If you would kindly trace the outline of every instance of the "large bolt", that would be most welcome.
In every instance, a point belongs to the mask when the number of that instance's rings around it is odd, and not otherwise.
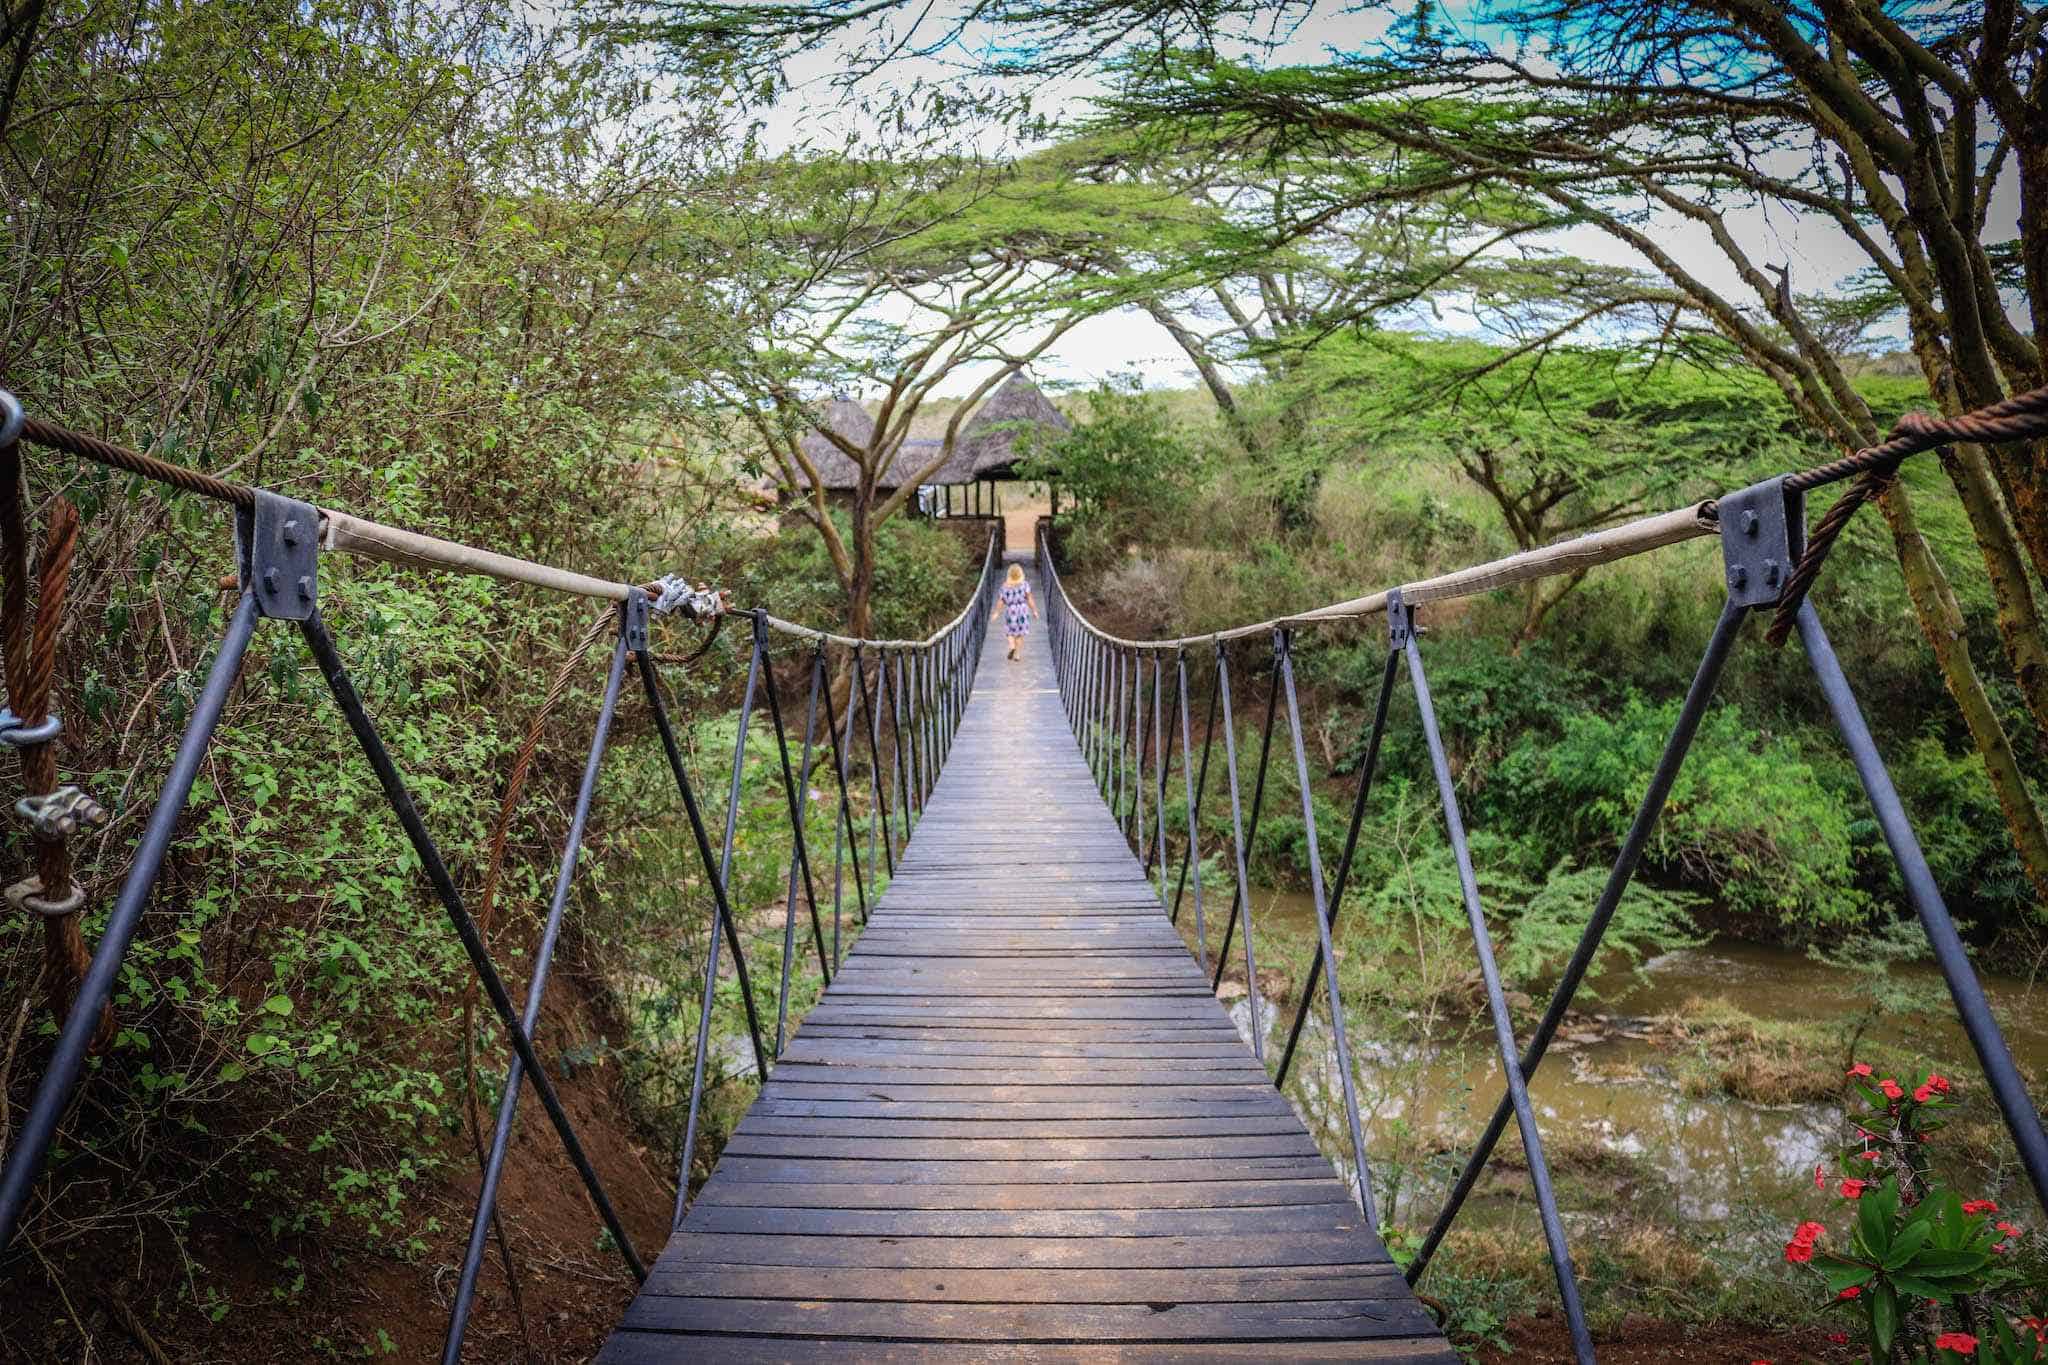
[[[302,575],[297,578],[297,591],[300,601],[311,601],[313,597],[313,583],[310,576]]]
[[[1757,513],[1752,509],[1745,509],[1741,516],[1740,526],[1742,533],[1746,536],[1754,538],[1759,534],[1760,522]]]
[[[1738,564],[1732,567],[1730,571],[1730,581],[1733,588],[1740,590],[1746,586],[1748,576],[1746,567]]]
[[[281,536],[282,542],[286,547],[295,548],[300,543],[299,524],[295,517],[284,521],[281,528]]]
[[[1779,585],[1780,571],[1777,561],[1768,558],[1764,564],[1764,579],[1766,586],[1775,588]]]
[[[274,595],[278,591],[279,573],[278,569],[274,567],[265,568],[263,575],[264,589],[266,593]]]

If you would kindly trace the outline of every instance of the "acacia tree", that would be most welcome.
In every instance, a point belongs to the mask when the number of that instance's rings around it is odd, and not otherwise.
[[[1998,3],[1889,16],[1872,0],[1831,0],[1816,6],[1742,0],[1557,0],[1493,12],[1521,46],[1449,41],[1419,8],[1386,51],[1310,69],[1270,70],[1200,57],[1118,105],[1118,115],[1178,122],[1251,121],[1283,140],[1328,151],[1347,145],[1400,147],[1419,182],[1461,172],[1520,187],[1630,247],[1684,310],[1704,321],[1773,382],[1810,428],[1844,449],[1874,444],[1883,433],[1811,304],[1792,287],[1788,267],[1759,257],[1730,222],[1738,207],[1770,208],[1831,226],[1863,253],[1906,320],[1914,352],[1942,409],[1959,412],[2044,381],[2036,340],[2007,317],[2002,302],[2017,288],[2032,318],[2048,307],[2048,272],[2011,268],[2048,251],[2044,185],[2027,181],[2048,135],[2036,56],[2041,18]],[[1975,535],[1996,606],[2000,636],[2037,728],[2048,732],[2048,641],[2038,612],[2036,576],[2048,560],[2048,481],[2030,445],[1987,451],[1957,444],[1944,461]],[[1918,621],[1971,734],[2031,878],[2048,898],[2048,829],[1966,642],[1962,610],[1901,483],[1879,499]],[[2009,162],[2020,167],[2022,212],[2016,253],[1989,241],[1989,202]],[[1673,248],[1658,223],[1695,225],[1740,286],[1724,291]]]
[[[1419,186],[1390,163],[1395,149],[1348,146],[1336,155],[1276,139],[1255,123],[1225,118],[1209,126],[1126,127],[1114,121],[1061,145],[1060,151],[1089,179],[1149,186],[1180,204],[1184,231],[1170,243],[1153,239],[1149,273],[1165,287],[1138,302],[1188,358],[1228,432],[1271,492],[1283,527],[1310,525],[1329,446],[1314,438],[1318,394],[1303,380],[1313,348],[1333,336],[1414,317],[1444,294],[1459,294],[1479,309],[1506,293],[1523,309],[1533,302],[1528,282],[1544,278],[1532,265],[1553,258],[1525,241],[1564,222],[1556,211],[1528,194],[1461,175]]]
[[[742,283],[758,344],[729,353],[699,376],[762,442],[767,471],[822,540],[846,598],[848,630],[866,635],[872,618],[876,534],[952,456],[964,421],[977,402],[1045,352],[1080,321],[1127,299],[1139,285],[1118,248],[1139,220],[1129,193],[1073,181],[1053,162],[993,164],[950,156],[891,162],[836,156],[800,156],[749,167]],[[980,376],[953,409],[941,439],[921,461],[905,462],[906,440],[938,390],[965,373]],[[873,400],[873,429],[857,436],[818,420],[819,399],[850,388]],[[816,433],[853,467],[853,489],[841,522],[805,440]]]
[[[1342,450],[1363,451],[1391,467],[1450,461],[1492,502],[1515,549],[1527,551],[1701,494],[1757,467],[1785,467],[1811,455],[1786,407],[1753,370],[1623,347],[1522,347],[1384,333],[1360,338],[1337,338],[1310,353],[1303,380],[1323,394],[1321,438]],[[1524,584],[1516,648],[1538,637],[1549,614],[1586,579],[1582,570]]]

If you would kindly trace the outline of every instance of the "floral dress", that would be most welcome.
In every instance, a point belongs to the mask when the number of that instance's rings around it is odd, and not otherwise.
[[[1013,639],[1029,634],[1029,607],[1030,591],[1027,583],[1005,584],[998,593],[1004,608],[1004,624],[1006,636]]]

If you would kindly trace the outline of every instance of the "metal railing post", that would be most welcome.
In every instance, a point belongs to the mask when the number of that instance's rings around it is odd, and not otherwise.
[[[1829,640],[1809,599],[1801,603],[1796,620],[1800,639],[1898,869],[1902,883],[1939,964],[1958,1014],[2039,1202],[2048,1208],[2048,1136],[2013,1058],[1887,770]]]
[[[596,724],[575,802],[541,939],[536,949],[522,1022],[529,1038],[536,1034],[551,966],[623,680],[628,651],[628,622],[635,617],[644,625],[649,602],[636,587],[635,598],[620,606],[618,637],[608,671]],[[523,1064],[516,1054],[508,1065],[442,1353],[443,1365],[457,1365],[496,1208],[496,1201],[523,1079]]]
[[[1280,686],[1285,690],[1292,750],[1302,803],[1313,906],[1317,922],[1319,954],[1334,958],[1331,903],[1326,897],[1322,874],[1318,837],[1292,662],[1290,633],[1283,630],[1275,633]],[[1347,1122],[1357,1174],[1360,1206],[1369,1224],[1377,1227],[1378,1221],[1371,1191],[1371,1177],[1348,1046],[1348,1033],[1336,972],[1327,973],[1326,984],[1332,1023],[1333,1059],[1339,1072]]]
[[[648,1273],[610,1202],[535,1051],[460,894],[397,769],[359,697],[332,640],[317,612],[297,623],[338,705],[421,862],[423,872],[452,924],[579,1177],[637,1281],[644,1283]]]
[[[1232,817],[1234,864],[1237,891],[1230,922],[1234,926],[1239,906],[1243,908],[1245,921],[1244,949],[1247,975],[1247,998],[1254,1055],[1260,1062],[1264,1060],[1263,1035],[1260,1020],[1245,839],[1241,812],[1232,704],[1225,647],[1219,639],[1216,644],[1217,685],[1221,699]],[[1219,986],[1228,953],[1229,933],[1227,927],[1224,944],[1219,953],[1212,990]]]
[[[803,788],[793,803],[791,814],[794,841],[786,878],[785,917],[780,974],[775,1042],[775,1054],[779,1060],[786,1047],[787,1009],[794,949],[799,852],[803,847],[803,830],[807,820],[809,802],[807,797],[818,710],[818,698],[823,676],[823,642],[821,638],[814,647],[806,711],[805,731],[798,772]],[[824,956],[823,941],[820,933],[818,946],[822,966]],[[814,899],[811,904],[812,917],[815,925],[817,912]],[[788,763],[785,751],[782,763]]]
[[[1519,1051],[1478,888],[1454,782],[1438,726],[1410,608],[1397,594],[1390,594],[1387,610],[1392,643],[1403,650],[1438,790],[1497,1045],[1569,1331],[1578,1360],[1589,1365],[1595,1356],[1534,1110],[1519,1062]],[[1327,975],[1334,984],[1335,971]]]
[[[1278,697],[1276,656],[1275,677],[1268,690],[1268,701],[1262,728],[1261,744],[1249,821],[1244,834],[1242,858],[1247,870],[1255,854],[1255,842],[1261,819],[1272,748],[1272,737]],[[1221,946],[1213,986],[1220,986],[1224,963],[1227,959],[1241,904],[1248,919],[1250,912],[1250,881],[1243,880],[1240,902],[1232,905]],[[1235,782],[1234,730],[1226,709],[1226,737],[1232,744],[1232,777]],[[1226,706],[1230,697],[1226,690]]]
[[[1371,792],[1385,730],[1389,705],[1402,653],[1390,648],[1387,653],[1370,736],[1337,873],[1329,888],[1328,915],[1333,932],[1341,907],[1367,804]],[[1283,1086],[1308,1014],[1309,1007],[1326,960],[1320,943],[1310,966],[1299,1006],[1275,1075],[1275,1088]]]

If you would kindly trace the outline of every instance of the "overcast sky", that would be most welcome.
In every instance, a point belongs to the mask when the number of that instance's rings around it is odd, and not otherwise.
[[[1142,310],[1129,308],[1076,325],[1034,365],[1034,376],[1053,384],[1088,385],[1101,378],[1136,371],[1149,386],[1189,386],[1197,382],[1192,366],[1177,345]],[[1728,222],[1739,243],[1759,262],[1788,267],[1795,290],[1814,293],[1836,286],[1867,262],[1831,221],[1775,207],[1730,210]],[[803,56],[788,67],[793,90],[763,116],[764,142],[778,150],[807,142],[833,146],[860,124],[833,78],[847,69],[852,38],[844,48]],[[1343,3],[1320,3],[1266,60],[1275,63],[1314,63],[1372,44],[1384,27],[1376,17],[1347,13]],[[1699,277],[1744,305],[1753,298],[1702,226],[1659,209],[1652,211],[1651,227],[1658,240]],[[1628,248],[1594,227],[1580,227],[1550,235],[1537,244],[1598,263],[1641,268],[1644,263]],[[1037,109],[1080,109],[1103,87],[1087,79],[1040,85],[1033,92]],[[1996,186],[1987,225],[1989,241],[2017,234],[2017,191],[2009,175]],[[900,81],[945,79],[959,70],[942,56],[904,60],[892,69]],[[1446,331],[1472,331],[1476,324],[1452,308],[1414,320],[1414,325]],[[987,371],[966,369],[952,376],[942,392],[955,395],[970,390]],[[958,57],[964,65],[973,55],[964,51]]]

